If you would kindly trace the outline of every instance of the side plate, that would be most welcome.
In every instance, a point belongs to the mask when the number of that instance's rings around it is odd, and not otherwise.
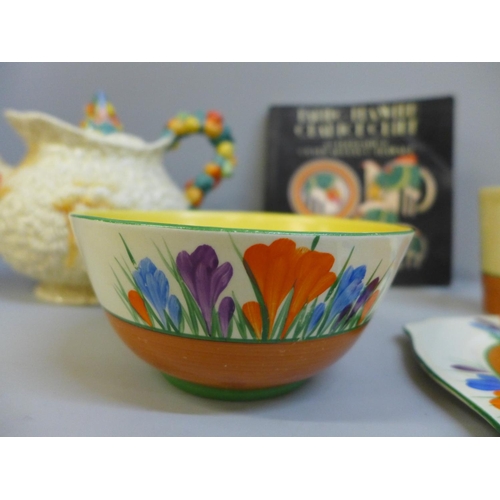
[[[433,379],[488,421],[500,433],[500,316],[478,316],[477,317],[445,318],[436,318],[404,325],[404,332],[410,337],[414,351],[422,367]]]

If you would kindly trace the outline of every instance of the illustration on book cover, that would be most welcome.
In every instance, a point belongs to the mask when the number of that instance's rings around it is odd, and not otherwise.
[[[416,233],[395,284],[449,284],[451,271],[451,190],[452,134],[452,97],[428,100],[349,106],[288,106],[271,108],[269,116],[266,209],[272,211],[286,211],[358,218],[413,225]]]

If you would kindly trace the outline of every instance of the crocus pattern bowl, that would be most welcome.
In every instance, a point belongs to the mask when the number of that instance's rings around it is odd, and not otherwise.
[[[390,285],[412,237],[413,230],[405,226],[318,216],[248,212],[179,211],[164,212],[94,211],[71,214],[72,226],[97,297],[117,333],[138,356],[163,372],[170,382],[187,391],[204,396],[228,399],[251,399],[272,396],[289,391],[331,364],[349,349],[369,322],[384,293]]]

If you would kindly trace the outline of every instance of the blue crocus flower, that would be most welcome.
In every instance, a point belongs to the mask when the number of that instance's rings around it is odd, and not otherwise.
[[[496,391],[500,390],[500,378],[492,375],[486,374],[478,374],[476,379],[466,379],[466,385],[474,389],[486,391]]]
[[[181,321],[182,309],[178,297],[172,294],[168,299],[167,308],[170,316],[176,328],[179,328],[180,322]]]
[[[321,319],[325,311],[325,304],[323,303],[319,303],[315,308],[309,322],[306,332],[306,336],[309,336],[315,328]]]
[[[370,282],[362,291],[356,301],[349,314],[349,319],[355,316],[358,311],[363,307],[374,292],[377,288],[380,282],[379,278],[377,277]]]
[[[500,326],[495,323],[491,321],[484,318],[477,318],[470,324],[475,327],[483,330],[489,333],[499,340],[500,340]]]
[[[180,324],[181,306],[176,296],[170,294],[170,289],[169,282],[164,272],[157,268],[153,262],[148,258],[144,258],[139,263],[137,269],[133,272],[133,276],[137,285],[144,296],[157,312],[159,319],[164,327],[166,327],[165,311],[168,304],[168,311],[176,327]]]
[[[152,304],[154,308],[161,317],[166,307],[169,293],[169,283],[164,273],[156,267],[154,263],[149,258],[145,258],[140,261],[137,269],[133,272],[133,276],[138,286],[148,301]]]
[[[366,274],[366,266],[363,265],[356,268],[349,266],[345,271],[338,286],[338,290],[328,317],[328,321],[330,321],[338,314],[353,304],[360,294],[363,288],[363,280]]]

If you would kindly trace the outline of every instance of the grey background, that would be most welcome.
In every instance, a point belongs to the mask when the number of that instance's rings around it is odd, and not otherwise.
[[[158,138],[166,121],[178,112],[217,109],[223,113],[236,138],[239,163],[234,177],[222,185],[207,198],[204,208],[254,210],[263,208],[265,124],[267,107],[274,104],[353,104],[374,101],[435,97],[451,95],[455,98],[454,190],[453,243],[453,278],[479,279],[479,248],[477,190],[484,185],[500,184],[500,65],[496,63],[0,63],[0,109],[36,110],[43,111],[75,124],[82,119],[84,106],[98,89],[103,89],[114,104],[127,132],[138,135],[146,140],[154,140]],[[213,155],[208,142],[201,137],[196,137],[183,144],[180,150],[171,153],[164,159],[172,176],[181,186]],[[10,165],[19,162],[24,152],[23,142],[2,118],[0,122],[0,154]]]

